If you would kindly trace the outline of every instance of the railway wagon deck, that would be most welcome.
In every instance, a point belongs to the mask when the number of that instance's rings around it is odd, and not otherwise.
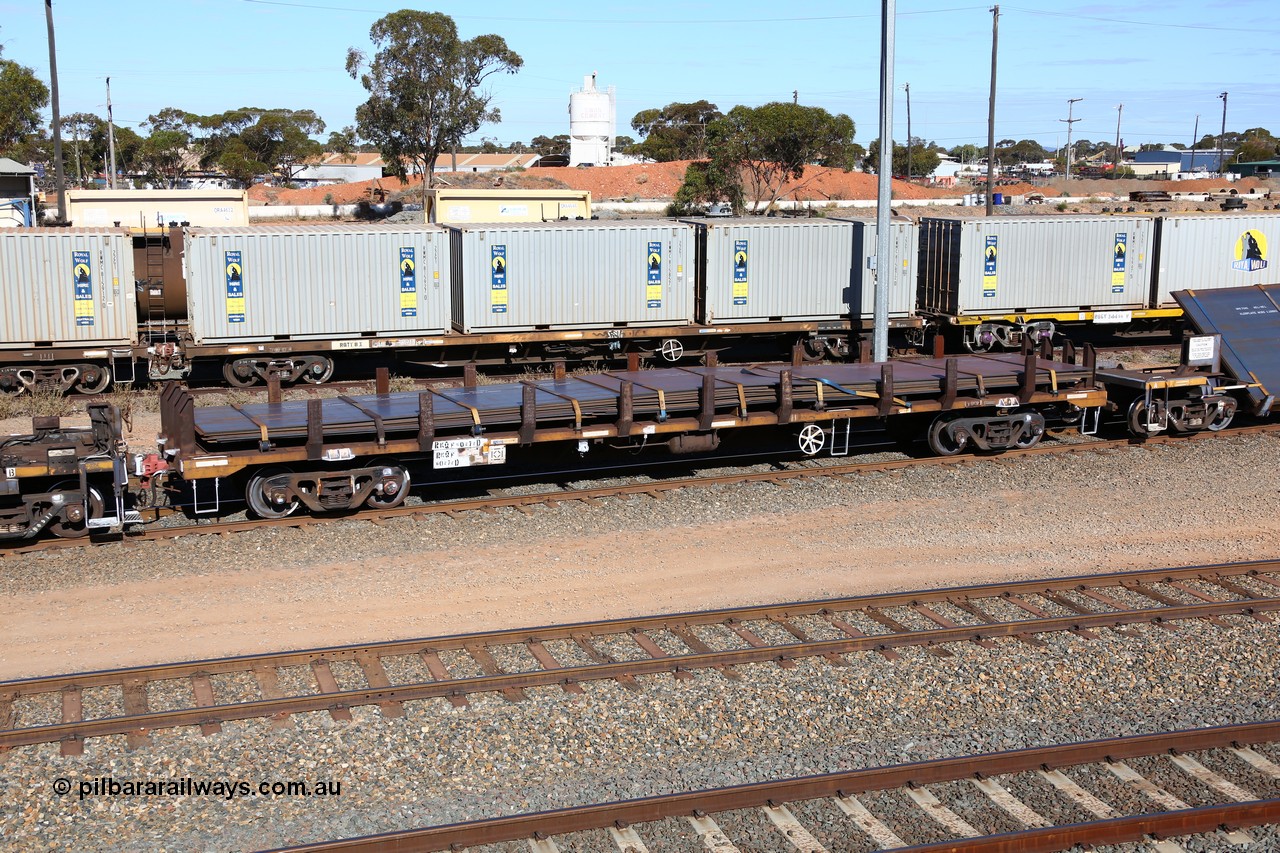
[[[967,356],[906,362],[803,366],[705,367],[626,371],[464,388],[255,405],[196,408],[188,393],[174,385],[163,393],[161,448],[172,473],[191,483],[249,473],[246,496],[260,516],[284,516],[302,504],[314,511],[352,509],[368,502],[397,505],[409,488],[409,475],[402,460],[429,460],[433,470],[505,463],[508,453],[534,444],[575,442],[582,453],[601,443],[630,448],[664,444],[675,453],[717,448],[720,432],[755,427],[793,428],[800,451],[812,455],[846,442],[855,421],[908,434],[924,433],[932,451],[947,456],[967,449],[996,450],[1033,446],[1044,433],[1047,419],[1070,417],[1106,404],[1106,392],[1097,384],[1093,367],[1013,354]]]

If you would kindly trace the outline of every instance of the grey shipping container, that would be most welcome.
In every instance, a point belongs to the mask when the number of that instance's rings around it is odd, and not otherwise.
[[[697,261],[698,322],[709,324],[845,319],[853,312],[870,318],[873,307],[872,279],[865,275],[864,240],[867,222],[835,219],[776,220],[772,219],[716,219],[688,219],[698,230]],[[914,280],[906,277],[915,269],[913,261],[910,270],[902,269],[894,284],[893,316],[909,315],[914,299]],[[870,224],[870,254],[874,254],[875,224]],[[911,235],[902,234],[914,250],[914,224]]]
[[[887,267],[876,264],[877,270],[887,270],[884,274],[889,286],[888,315],[891,319],[914,316],[917,288],[918,248],[919,226],[913,221],[890,221],[890,261]],[[854,226],[855,281],[861,282],[854,288],[859,300],[861,320],[873,320],[876,274],[872,267],[878,251],[877,240],[878,226],[875,221],[849,220]]]
[[[1150,299],[1150,270],[1154,225],[1150,218],[1105,216],[1045,217],[1028,216],[970,220],[924,218],[920,222],[920,308],[926,312],[952,316],[1144,309]]]
[[[406,224],[340,224],[319,226],[274,226],[185,229],[184,234],[189,323],[196,345],[281,340],[335,340],[443,334],[449,328],[451,292],[449,287],[448,236],[439,226]]]
[[[1156,285],[1156,308],[1173,308],[1178,306],[1170,293],[1180,290],[1209,290],[1280,282],[1280,270],[1273,255],[1280,247],[1280,214],[1237,215],[1207,214],[1161,217],[1159,224],[1159,267]]]
[[[469,333],[674,325],[691,324],[693,312],[694,229],[689,224],[666,220],[617,222],[577,222],[468,224],[451,226],[454,328]]]
[[[137,335],[132,240],[123,229],[35,229],[0,229],[0,296],[4,300],[0,312],[0,348],[131,346]]]

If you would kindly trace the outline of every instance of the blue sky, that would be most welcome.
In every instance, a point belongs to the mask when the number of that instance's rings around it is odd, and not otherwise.
[[[384,0],[181,0],[175,4],[136,0],[54,0],[62,114],[88,110],[104,116],[108,75],[117,123],[134,127],[165,106],[207,114],[244,106],[314,109],[333,131],[351,123],[364,90],[342,70],[348,46],[369,50],[368,30],[376,18],[402,7],[439,11],[454,18],[463,37],[496,32],[525,60],[519,73],[489,78],[503,121],[475,134],[506,142],[568,132],[568,95],[594,70],[601,86],[616,86],[619,135],[631,135],[630,118],[641,109],[706,98],[723,109],[789,99],[852,116],[864,146],[877,135],[880,2],[873,0],[782,2],[775,0],[529,3],[525,0],[425,4]],[[1229,91],[1227,128],[1238,130],[1261,125],[1280,135],[1280,20],[1274,0],[1081,3],[1019,0],[1001,5],[996,138],[1032,138],[1051,148],[1066,141],[1067,98],[1084,98],[1075,105],[1073,139],[1115,140],[1118,104],[1124,103],[1121,132],[1126,144],[1154,141],[1190,142],[1198,113],[1200,134],[1217,133],[1223,114],[1218,92]],[[895,139],[906,139],[905,83],[910,83],[912,134],[948,147],[969,142],[985,147],[991,37],[990,3],[969,5],[966,0],[898,0]],[[40,0],[0,0],[0,36],[5,58],[30,66],[49,80],[44,5]]]

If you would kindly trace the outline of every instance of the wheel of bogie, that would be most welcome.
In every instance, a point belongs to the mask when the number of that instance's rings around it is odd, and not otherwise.
[[[813,456],[820,452],[825,445],[826,439],[825,431],[815,424],[807,424],[799,431],[797,438],[799,449],[805,456]]]
[[[243,376],[238,373],[235,368],[235,362],[229,361],[223,364],[222,369],[222,373],[225,380],[230,386],[240,388],[246,388],[251,387],[257,384],[259,378],[255,372],[251,372],[248,376]]]
[[[77,393],[91,395],[100,394],[110,385],[112,377],[109,370],[94,365],[89,371],[82,371],[79,378],[72,389]]]
[[[375,461],[371,466],[378,466],[392,471],[392,479],[395,484],[395,492],[390,494],[376,492],[367,499],[367,505],[380,509],[389,509],[397,507],[405,502],[411,487],[411,480],[408,471],[400,465],[389,462]],[[385,475],[380,479],[386,479]]]
[[[287,517],[297,510],[301,503],[295,498],[283,504],[278,504],[269,499],[267,491],[269,481],[274,477],[293,472],[283,468],[274,468],[261,471],[251,477],[246,488],[246,500],[252,512],[260,518],[275,519]]]
[[[1147,406],[1144,399],[1140,397],[1131,402],[1127,416],[1127,425],[1131,434],[1140,438],[1145,438],[1151,434],[1147,425]]]
[[[104,508],[102,495],[96,487],[89,485],[87,499],[87,512],[84,518],[77,522],[72,522],[60,517],[49,523],[47,529],[55,536],[68,539],[82,537],[88,534],[90,529],[88,523],[89,519],[102,516]],[[79,492],[80,484],[79,480],[67,480],[57,484],[50,489],[50,493],[65,492]]]
[[[931,451],[938,456],[949,457],[961,453],[968,445],[968,439],[956,440],[948,436],[946,429],[950,421],[942,416],[934,420],[927,433],[927,443]]]
[[[1226,410],[1225,407],[1219,406],[1214,415],[1209,421],[1206,426],[1209,431],[1216,432],[1226,429],[1233,421],[1235,414],[1235,409]]]
[[[658,352],[665,361],[676,363],[684,354],[684,346],[679,340],[673,339],[664,339],[661,344]]]
[[[302,374],[301,379],[310,384],[314,384],[318,385],[327,382],[333,375],[335,368],[335,364],[332,359],[325,357],[321,357],[319,362],[313,362]]]
[[[1033,418],[1032,427],[1024,431],[1015,442],[1015,447],[1019,449],[1028,449],[1039,444],[1044,434],[1044,424],[1042,419]]]

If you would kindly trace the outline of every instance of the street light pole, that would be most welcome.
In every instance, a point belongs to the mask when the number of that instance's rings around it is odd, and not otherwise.
[[[908,137],[907,144],[907,168],[906,170],[907,180],[910,181],[912,176],[912,152],[911,117],[910,86],[909,82],[904,84],[906,96],[907,126]]]
[[[888,313],[889,295],[894,269],[891,261],[892,245],[891,227],[892,119],[894,91],[893,75],[894,69],[896,0],[882,0],[880,90],[880,132],[877,171],[877,238],[873,311],[873,359],[878,362],[888,361]],[[857,306],[850,305],[850,311],[858,311]]]
[[[63,164],[58,80],[56,62],[56,54],[52,7],[52,0],[45,0],[45,4],[50,62],[50,67],[52,128],[54,145],[55,179],[56,190],[58,194],[58,224],[66,224],[66,182]]]
[[[1060,122],[1068,123],[1067,153],[1066,151],[1066,180],[1071,180],[1072,154],[1073,154],[1071,141],[1072,131],[1072,125],[1081,119],[1073,119],[1073,107],[1075,103],[1083,100],[1083,98],[1076,98],[1072,99],[1068,99],[1069,111],[1068,119],[1059,119]]]
[[[1224,142],[1228,92],[1223,91],[1218,97],[1223,101],[1222,120],[1221,130],[1218,141],[1218,173],[1224,172]]]

